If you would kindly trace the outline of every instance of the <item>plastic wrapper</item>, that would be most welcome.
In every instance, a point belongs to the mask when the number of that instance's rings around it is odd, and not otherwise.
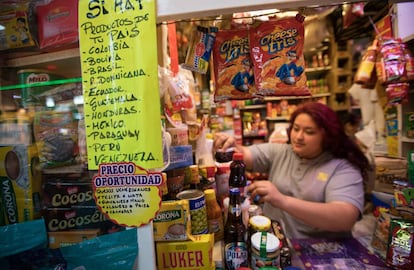
[[[208,70],[208,66],[210,59],[211,53],[213,49],[215,38],[215,33],[218,29],[215,27],[209,27],[197,26],[190,40],[190,45],[188,49],[185,62],[183,65],[184,68],[203,74],[206,74]]]
[[[407,270],[412,269],[414,262],[414,250],[413,246],[414,230],[414,221],[411,221],[399,219],[391,219],[390,224],[387,253],[386,258],[386,263],[394,269],[403,270]]]
[[[407,78],[406,59],[406,54],[402,41],[398,39],[393,39],[385,39],[380,42],[379,52],[380,52],[379,58],[377,59],[376,66],[377,76],[380,83],[387,84],[392,83],[405,82],[409,79]]]
[[[222,30],[217,33],[213,52],[214,72],[215,86],[214,101],[218,102],[230,99],[250,99],[254,97],[256,90],[254,83],[253,65],[250,58],[250,54],[248,33],[246,29],[237,29],[233,30]]]
[[[404,103],[407,103],[408,101],[409,84],[407,83],[395,83],[387,85],[386,90],[387,100],[388,105],[392,105]]]
[[[0,50],[4,50],[21,48],[34,47],[36,46],[35,35],[30,26],[33,22],[33,13],[29,1],[2,1],[0,4],[0,25],[4,26],[4,29],[0,30]]]
[[[129,229],[124,231],[100,236],[93,239],[87,240],[75,245],[61,248],[62,255],[67,263],[67,269],[107,269],[128,270],[133,269],[134,263],[136,261],[138,253],[138,248],[137,229]]]
[[[35,141],[38,148],[40,164],[43,168],[47,168],[56,167],[74,164],[78,155],[78,125],[71,111],[40,111],[35,113],[34,128]]]
[[[306,83],[305,65],[303,52],[304,38],[304,17],[299,14],[294,17],[287,17],[272,21],[264,22],[256,27],[252,27],[249,32],[249,37],[251,56],[253,60],[255,81],[258,96],[307,96],[311,95]]]

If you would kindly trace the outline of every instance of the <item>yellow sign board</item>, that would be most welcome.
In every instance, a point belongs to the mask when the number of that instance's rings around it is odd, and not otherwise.
[[[95,201],[103,214],[118,224],[124,226],[132,227],[144,225],[151,221],[159,210],[161,205],[161,194],[160,187],[163,181],[161,173],[150,173],[144,169],[132,163],[113,163],[109,164],[100,164],[98,174],[93,177],[92,182],[94,190]]]
[[[84,103],[85,127],[87,139],[88,167],[92,170],[98,169],[99,165],[105,163],[132,162],[146,169],[163,167],[160,107],[158,80],[156,22],[155,1],[150,0],[130,1],[81,1],[79,3],[79,33]]]

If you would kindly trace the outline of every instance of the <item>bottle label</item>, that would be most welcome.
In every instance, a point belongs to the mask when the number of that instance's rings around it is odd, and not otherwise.
[[[222,219],[211,219],[213,220],[208,220],[208,223],[209,233],[214,233],[214,237],[215,241],[218,241],[223,239],[224,235],[224,228],[223,224]]]
[[[225,254],[225,258],[227,269],[231,270],[235,270],[241,267],[247,267],[248,265],[248,252],[247,248],[246,243],[242,242],[232,242],[225,245],[225,249],[224,250]]]
[[[231,206],[230,204],[230,213],[235,216],[237,217],[241,215],[241,206],[238,204],[234,205],[236,206]]]

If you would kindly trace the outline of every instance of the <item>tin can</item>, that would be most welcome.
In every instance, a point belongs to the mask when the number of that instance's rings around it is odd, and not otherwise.
[[[32,84],[46,83],[55,80],[64,79],[64,77],[56,74],[54,74],[47,70],[35,69],[24,69],[18,71],[19,82],[26,85],[21,91],[22,105],[25,108],[31,105],[39,105],[40,99],[39,95],[51,89],[55,86],[29,86]]]
[[[181,192],[176,195],[177,199],[184,200],[188,200],[189,204],[191,220],[191,229],[193,235],[209,233],[208,232],[207,214],[206,207],[206,203],[204,193],[200,190],[196,190],[192,189],[190,190],[186,190]]]

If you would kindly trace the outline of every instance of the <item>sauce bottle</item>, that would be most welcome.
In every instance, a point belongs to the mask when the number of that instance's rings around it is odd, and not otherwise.
[[[216,198],[216,194],[214,189],[206,189],[204,191],[206,202],[207,217],[208,227],[209,233],[214,233],[214,238],[215,242],[222,240],[224,236],[224,229],[222,212],[221,208],[218,203]]]

